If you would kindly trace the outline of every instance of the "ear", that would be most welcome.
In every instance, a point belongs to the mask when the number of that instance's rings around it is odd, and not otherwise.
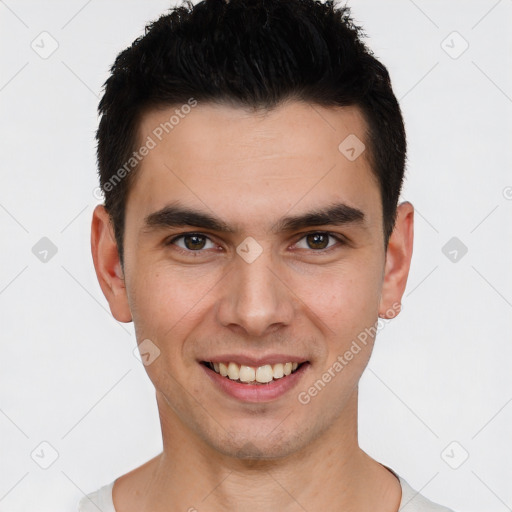
[[[97,277],[101,288],[109,304],[112,314],[116,320],[126,323],[132,321],[125,285],[123,272],[121,267],[118,250],[110,217],[103,204],[96,206],[93,213],[91,232],[91,248],[94,265]]]
[[[414,215],[414,209],[412,204],[406,201],[398,205],[395,226],[389,240],[387,251],[381,296],[379,307],[379,316],[383,318],[392,318],[400,312],[401,301],[406,285],[409,272],[413,249],[413,243],[414,229],[413,225]]]

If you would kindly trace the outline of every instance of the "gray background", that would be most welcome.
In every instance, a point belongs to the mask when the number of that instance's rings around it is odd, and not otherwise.
[[[512,509],[512,371],[511,315],[512,301],[512,217],[511,128],[512,96],[511,37],[512,0],[488,1],[353,0],[352,13],[369,35],[367,42],[389,70],[404,113],[409,145],[407,178],[402,196],[416,207],[414,256],[401,314],[378,333],[376,349],[361,382],[360,444],[371,456],[394,469],[421,493],[458,511],[504,512]],[[0,361],[0,512],[75,510],[78,499],[158,454],[162,445],[153,387],[133,350],[137,347],[132,324],[120,324],[113,319],[97,282],[90,254],[90,220],[97,200],[94,132],[97,126],[96,110],[102,85],[115,56],[143,32],[144,25],[172,5],[166,1],[0,1],[0,53],[1,158],[0,223],[3,245],[0,273],[1,356]]]

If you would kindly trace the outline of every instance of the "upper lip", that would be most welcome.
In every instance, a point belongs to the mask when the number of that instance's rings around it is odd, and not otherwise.
[[[280,363],[284,364],[290,362],[302,363],[307,361],[307,359],[300,356],[285,354],[270,354],[258,357],[245,354],[221,354],[223,355],[214,356],[202,360],[202,361],[216,363],[224,363],[233,362],[241,365],[255,367],[266,365],[272,365]]]

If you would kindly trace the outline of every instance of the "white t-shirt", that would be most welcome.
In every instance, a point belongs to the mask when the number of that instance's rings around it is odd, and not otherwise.
[[[399,508],[399,512],[452,512],[454,511],[431,501],[417,492],[401,477],[387,466],[384,466],[388,469],[399,479],[402,489],[402,496]],[[112,490],[115,480],[109,484],[102,487],[96,491],[85,496],[80,501],[78,507],[78,512],[98,512],[99,509],[102,512],[116,512],[113,502],[112,495]]]

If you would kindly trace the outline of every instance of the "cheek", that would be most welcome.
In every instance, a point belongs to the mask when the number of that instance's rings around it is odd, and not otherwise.
[[[320,272],[313,276],[296,282],[296,286],[300,290],[297,294],[306,306],[314,312],[325,324],[331,331],[327,334],[330,338],[337,333],[343,337],[374,322],[378,311],[380,291],[377,271],[373,271],[371,265],[362,263],[358,264],[346,265]]]
[[[367,269],[359,273],[354,266],[351,271],[335,273],[324,281],[324,292],[317,292],[310,296],[309,306],[321,322],[311,316],[312,321],[323,330],[325,342],[325,355],[319,360],[319,364],[310,384],[315,392],[322,387],[315,384],[319,379],[326,383],[327,392],[321,393],[323,398],[318,401],[318,407],[322,403],[331,402],[335,396],[338,405],[333,411],[342,409],[360,378],[370,358],[374,340],[373,335],[378,313],[379,297],[380,292],[374,275],[368,273]]]
[[[169,343],[168,340],[176,340],[183,339],[194,326],[200,322],[205,309],[211,301],[211,297],[216,291],[215,283],[220,279],[215,273],[201,274],[195,269],[175,269],[163,268],[155,269],[155,266],[148,266],[152,271],[138,274],[131,284],[129,292],[130,304],[139,342],[145,338],[155,339],[162,348],[167,351],[178,351],[178,343]]]
[[[177,268],[162,262],[144,265],[139,261],[137,272],[131,273],[130,285],[127,290],[138,339],[185,336],[195,325],[199,325],[207,311],[219,296],[223,287],[221,266],[216,268],[194,266]],[[379,294],[379,273],[376,262],[368,250],[357,258],[347,257],[337,265],[311,268],[307,272],[301,269],[290,270],[288,300],[297,302],[298,309],[315,324],[321,319],[327,337],[340,336],[344,339],[374,322],[378,310]]]

